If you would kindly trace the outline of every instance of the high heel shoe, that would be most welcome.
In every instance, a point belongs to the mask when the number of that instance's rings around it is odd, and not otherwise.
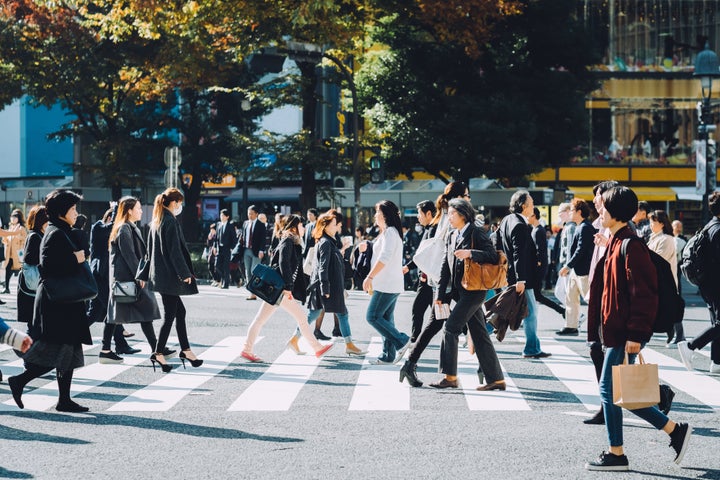
[[[198,358],[192,359],[188,358],[184,351],[179,352],[179,358],[181,359],[184,370],[185,368],[185,360],[189,361],[192,367],[196,368],[201,366],[202,365],[204,361],[201,359],[196,359]]]
[[[346,346],[346,351],[345,349],[346,354],[350,357],[356,356],[358,357],[367,355],[367,351],[364,351],[359,348],[352,342],[347,342],[345,346]]]
[[[287,348],[291,349],[296,355],[304,355],[307,353],[304,351],[300,350],[298,343],[298,339],[295,335],[288,340],[287,345],[286,343]]]
[[[416,364],[408,360],[404,364],[400,371],[399,381],[402,383],[404,379],[407,379],[410,386],[415,387],[421,387],[424,383],[418,379],[416,373]]]
[[[154,372],[156,369],[155,363],[159,364],[161,368],[163,373],[169,373],[172,369],[173,371],[174,366],[167,363],[160,362],[157,358],[156,355],[162,355],[160,354],[153,353],[150,358],[153,368]]]

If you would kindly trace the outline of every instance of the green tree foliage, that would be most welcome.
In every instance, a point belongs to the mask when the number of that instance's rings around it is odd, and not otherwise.
[[[560,164],[569,158],[572,148],[585,139],[586,126],[583,96],[593,88],[585,66],[591,63],[587,38],[580,22],[572,17],[572,0],[525,0],[520,3],[522,13],[504,16],[489,31],[489,42],[473,44],[479,48],[477,57],[462,36],[452,42],[442,41],[431,24],[400,11],[378,23],[372,37],[388,47],[384,50],[371,50],[365,58],[358,82],[365,111],[381,140],[387,168],[392,172],[412,175],[413,170],[420,168],[441,178],[445,175],[464,180],[479,176],[504,179],[513,184],[548,165]]]

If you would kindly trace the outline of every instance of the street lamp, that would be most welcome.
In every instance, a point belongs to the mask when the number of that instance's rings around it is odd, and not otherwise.
[[[710,218],[708,203],[708,197],[716,188],[716,174],[715,151],[710,149],[709,138],[709,133],[715,130],[714,118],[711,109],[711,100],[713,79],[720,76],[720,63],[715,52],[710,49],[707,43],[704,50],[696,56],[694,77],[700,77],[702,102],[698,104],[699,123],[698,128],[698,147],[696,151],[696,192],[702,195],[702,224],[706,224]]]

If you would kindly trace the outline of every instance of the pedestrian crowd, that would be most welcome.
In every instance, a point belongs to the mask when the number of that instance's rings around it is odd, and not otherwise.
[[[653,210],[630,189],[610,180],[594,186],[592,204],[576,198],[557,207],[562,229],[552,237],[527,189],[513,193],[507,215],[494,225],[476,213],[467,184],[451,181],[437,199],[417,203],[417,226],[403,225],[398,206],[387,200],[376,203],[372,229],[357,228],[354,236],[343,235],[345,220],[338,211],[307,210],[305,218],[297,214],[276,215],[271,227],[256,206],[250,206],[243,224],[233,222],[227,210],[221,210],[219,222],[211,226],[203,251],[214,285],[222,289],[249,282],[262,263],[277,271],[282,280],[282,294],[275,305],[263,300],[248,329],[241,356],[249,362],[264,363],[254,348],[261,329],[279,307],[286,311],[297,324],[288,332],[287,349],[304,356],[299,340],[302,336],[319,359],[335,345],[320,331],[325,313],[334,317],[333,336],[343,338],[347,356],[364,357],[367,353],[354,342],[346,301],[347,289],[359,289],[371,295],[364,320],[382,336],[382,354],[368,361],[372,365],[395,365],[403,360],[398,380],[422,388],[416,365],[432,339],[440,334],[440,378],[428,384],[435,389],[458,388],[459,337],[465,333],[468,350],[478,358],[478,391],[506,390],[506,384],[491,335],[501,342],[507,328],[524,330],[523,360],[548,358],[538,335],[538,303],[548,306],[565,319],[558,336],[577,336],[586,321],[588,352],[596,371],[602,409],[584,423],[605,425],[609,448],[585,467],[590,470],[627,470],[630,466],[623,449],[622,410],[613,400],[613,367],[632,362],[652,336],[658,314],[658,275],[650,251],[667,261],[679,293],[687,243],[680,220],[671,221],[666,211]],[[7,379],[16,405],[23,409],[22,393],[30,381],[55,369],[58,386],[57,411],[83,412],[89,409],[71,400],[72,371],[84,365],[83,344],[91,344],[89,325],[96,321],[105,323],[98,363],[123,363],[122,355],[140,353],[127,343],[125,325],[138,323],[150,347],[153,370],[172,371],[177,365],[167,361],[177,353],[183,366],[199,367],[204,363],[192,350],[188,334],[187,313],[182,297],[198,293],[196,276],[178,217],[183,210],[183,192],[170,187],[155,198],[147,239],[138,227],[144,209],[136,197],[122,197],[91,229],[89,239],[77,228],[81,196],[69,190],[55,190],[24,219],[21,210],[12,211],[10,228],[0,231],[4,245],[6,293],[11,275],[18,274],[18,320],[28,325],[24,333],[0,323],[0,340],[12,345],[25,362],[25,372]],[[712,343],[709,373],[720,373],[720,293],[715,264],[720,258],[720,192],[708,198],[713,218],[703,229],[705,274],[697,286],[710,311],[711,325],[691,342],[685,338],[681,317],[665,331],[667,347],[677,347],[686,369],[693,370],[693,351]],[[660,404],[630,411],[669,436],[675,463],[682,461],[693,429],[688,425],[667,418],[674,392],[663,385]],[[405,289],[416,289],[409,334],[404,332],[394,317],[398,297]],[[482,286],[471,274],[476,267],[501,267],[502,288]],[[166,346],[174,325],[179,341],[179,353]],[[554,284],[556,301],[542,292]],[[157,336],[152,321],[163,319]],[[587,303],[587,316],[581,314],[581,304]],[[252,292],[246,300],[259,299]]]

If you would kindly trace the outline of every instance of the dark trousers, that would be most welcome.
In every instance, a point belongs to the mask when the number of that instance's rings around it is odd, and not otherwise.
[[[414,344],[421,333],[423,326],[424,316],[427,308],[432,306],[433,300],[433,289],[425,282],[420,282],[418,287],[417,294],[414,300],[412,308],[412,323],[411,340]]]
[[[157,352],[163,352],[166,346],[168,338],[174,322],[176,325],[176,330],[180,344],[181,350],[189,350],[190,346],[187,333],[186,322],[186,310],[180,296],[160,293],[164,309],[164,321],[159,333],[157,344],[155,350]]]
[[[562,315],[565,313],[565,307],[558,303],[543,295],[541,288],[533,289],[536,301],[541,304],[546,306],[554,310],[558,313]]]
[[[216,258],[216,274],[218,277],[221,284],[221,288],[228,288],[230,284],[230,264],[231,252],[227,249],[221,247],[218,254]]]
[[[473,341],[480,368],[477,372],[484,373],[487,384],[504,379],[498,358],[486,327],[486,323],[482,308],[485,297],[487,291],[469,291],[461,289],[457,294],[456,305],[445,323],[440,356],[440,369],[444,374],[453,376],[457,375],[458,338],[464,326],[466,325]]]
[[[443,328],[445,320],[439,320],[435,319],[434,309],[431,309],[430,319],[425,323],[415,342],[413,343],[408,360],[412,363],[417,363],[429,343]]]
[[[20,270],[13,270],[13,259],[9,258],[6,262],[5,288],[5,291],[9,291],[9,285],[10,279],[13,275],[14,274],[18,274]]]
[[[111,350],[111,341],[114,337],[115,342],[116,350],[128,346],[128,344],[123,335],[124,327],[120,324],[112,324],[106,323],[104,327],[103,333],[102,346],[102,350]]]
[[[720,364],[720,298],[715,298],[708,293],[708,290],[714,289],[716,286],[700,286],[700,292],[703,299],[707,304],[710,314],[711,326],[706,329],[687,344],[693,350],[698,350],[704,348],[707,344],[711,343],[711,360],[716,364]]]

